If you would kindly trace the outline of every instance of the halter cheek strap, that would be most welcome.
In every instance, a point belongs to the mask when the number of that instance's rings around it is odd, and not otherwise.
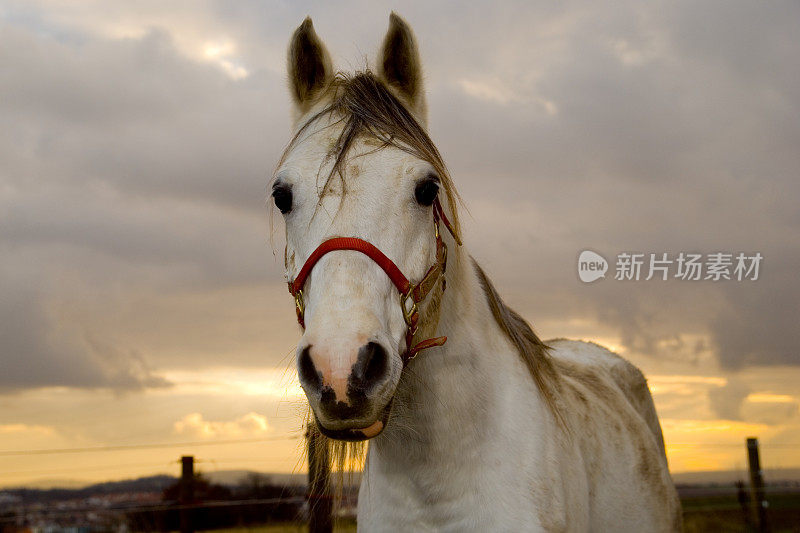
[[[294,296],[298,322],[304,329],[304,311],[303,288],[307,279],[316,263],[326,254],[332,251],[341,250],[357,251],[369,257],[386,273],[399,292],[401,310],[407,326],[406,337],[406,351],[402,357],[404,366],[421,351],[431,347],[443,345],[448,338],[444,336],[427,339],[412,345],[413,339],[418,327],[419,313],[417,304],[424,300],[441,278],[443,291],[446,287],[444,276],[447,259],[447,248],[441,237],[439,230],[439,221],[443,222],[460,246],[461,242],[443,211],[438,198],[434,202],[433,208],[436,243],[436,260],[419,282],[414,285],[409,281],[395,263],[372,244],[362,239],[351,237],[337,237],[326,240],[313,251],[294,280],[288,283],[289,292]]]

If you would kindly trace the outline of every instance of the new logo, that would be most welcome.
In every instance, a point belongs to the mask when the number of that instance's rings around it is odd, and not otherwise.
[[[604,257],[590,250],[585,250],[580,253],[578,260],[578,274],[581,280],[586,283],[592,282],[604,277],[608,269],[608,263]]]

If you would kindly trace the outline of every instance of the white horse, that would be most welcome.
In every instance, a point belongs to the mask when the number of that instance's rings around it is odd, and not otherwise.
[[[298,372],[320,432],[336,440],[370,440],[358,504],[358,527],[366,531],[540,531],[651,532],[681,530],[681,507],[669,474],[660,426],[644,377],[636,367],[597,344],[566,340],[540,341],[527,323],[503,303],[484,272],[460,244],[456,193],[440,155],[425,132],[426,112],[419,56],[410,27],[394,13],[374,73],[335,74],[328,53],[307,18],[293,35],[288,54],[288,71],[295,112],[295,133],[276,171],[272,196],[286,224],[285,270],[304,331],[297,349]]]

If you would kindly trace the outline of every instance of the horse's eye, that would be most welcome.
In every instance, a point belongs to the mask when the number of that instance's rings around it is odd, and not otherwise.
[[[286,185],[278,185],[273,188],[272,195],[275,205],[284,215],[291,211],[292,207],[292,200],[293,200],[291,188]]]
[[[415,196],[416,200],[420,205],[427,206],[432,205],[439,191],[439,183],[437,177],[428,177],[418,183],[415,189]]]

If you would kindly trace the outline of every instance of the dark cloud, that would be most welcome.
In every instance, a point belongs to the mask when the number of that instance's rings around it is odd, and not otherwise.
[[[744,405],[742,409],[744,420],[751,422],[777,426],[790,424],[797,419],[797,416],[800,411],[800,404],[795,401],[781,401],[779,402],[749,402]]]
[[[156,29],[137,40],[86,39],[79,47],[6,26],[2,56],[5,72],[0,84],[4,97],[0,110],[11,135],[3,149],[42,180],[72,187],[104,185],[126,195],[150,197],[168,196],[186,200],[198,199],[261,214],[266,196],[265,183],[285,138],[285,126],[288,122],[285,106],[270,105],[270,97],[282,98],[282,78],[259,71],[246,81],[233,81],[215,67],[190,61],[180,55],[169,35]]]
[[[152,371],[146,361],[137,352],[125,352],[97,341],[86,334],[83,339],[73,337],[70,332],[61,331],[57,322],[44,306],[45,296],[18,289],[19,288],[1,285],[4,300],[0,310],[0,341],[3,369],[0,373],[0,392],[12,392],[24,389],[45,386],[60,386],[129,391],[170,386],[169,382]]]
[[[742,420],[742,408],[743,404],[751,390],[748,385],[739,380],[729,380],[726,385],[718,388],[710,389],[708,393],[711,407],[719,418],[731,420]]]

